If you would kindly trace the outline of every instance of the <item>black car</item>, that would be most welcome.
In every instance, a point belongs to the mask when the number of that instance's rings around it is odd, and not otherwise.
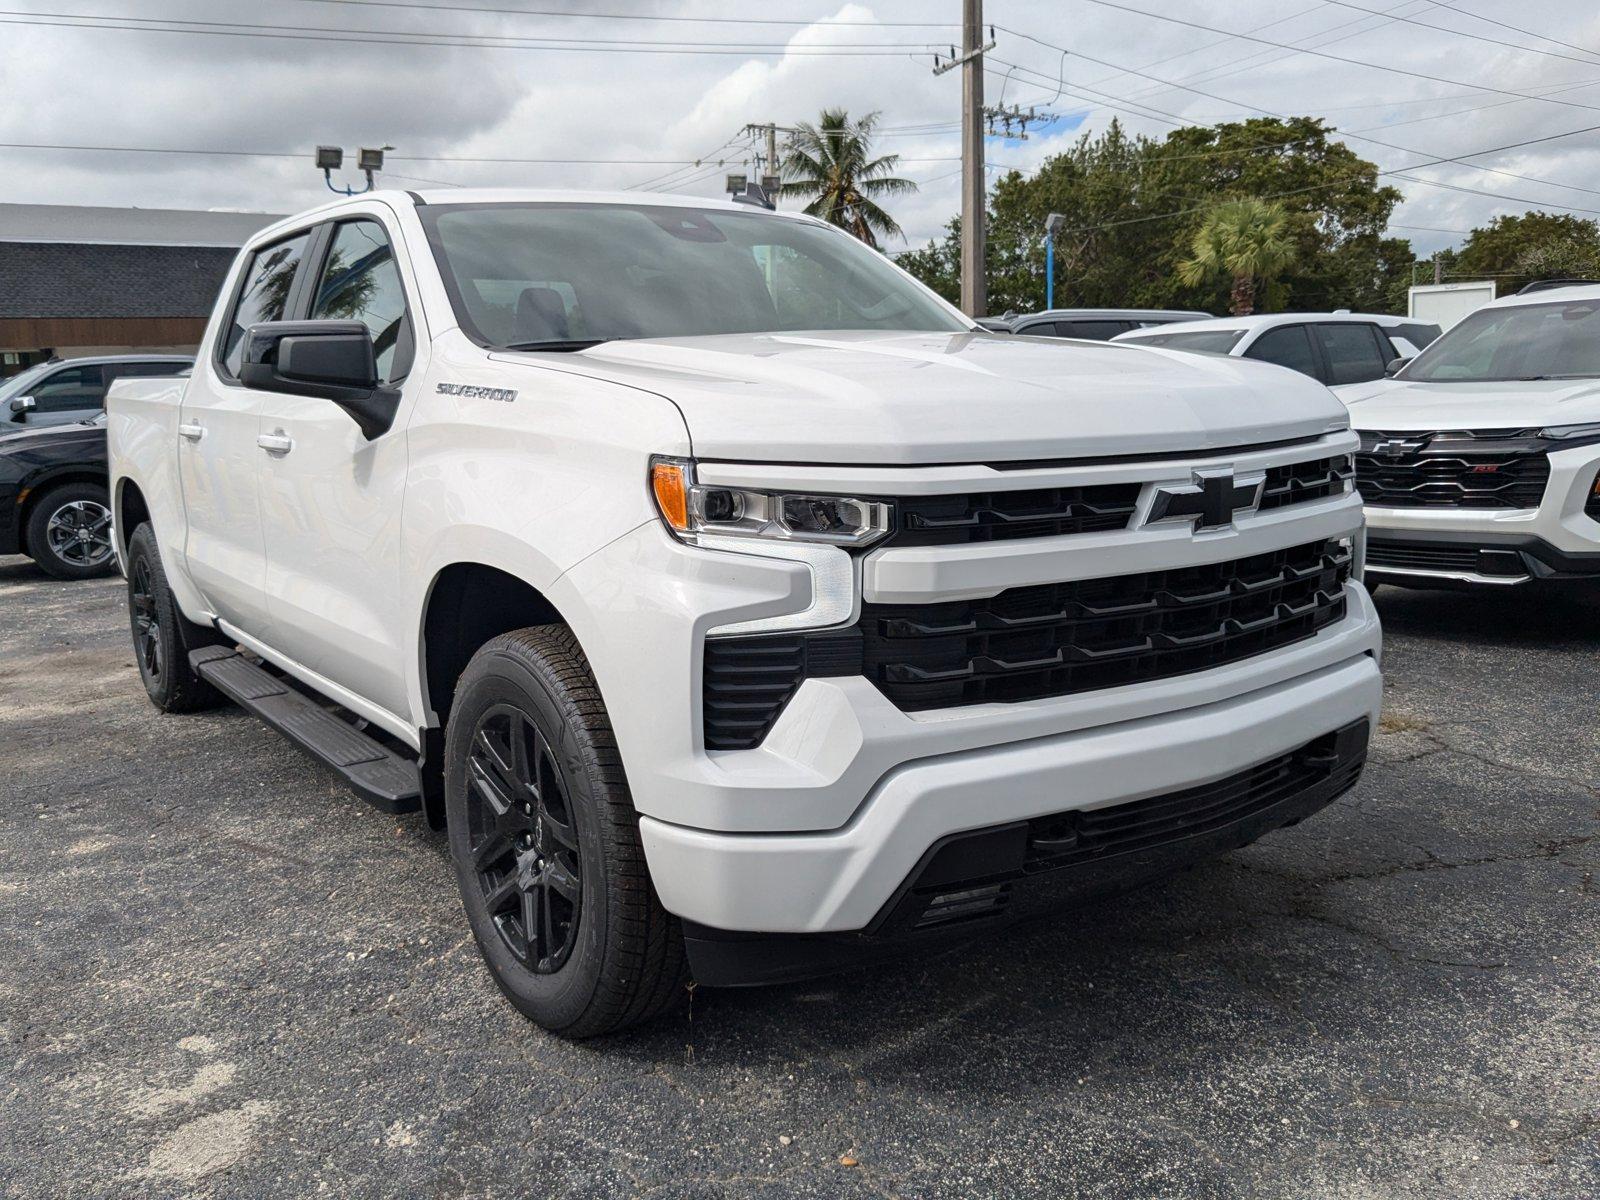
[[[47,573],[61,579],[81,579],[108,572],[114,565],[107,483],[108,470],[104,413],[88,421],[0,435],[0,555],[27,554]]]

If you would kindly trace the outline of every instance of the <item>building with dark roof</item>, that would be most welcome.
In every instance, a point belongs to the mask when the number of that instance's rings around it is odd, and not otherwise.
[[[255,232],[280,218],[271,214],[13,204],[0,204],[0,377],[47,358],[136,351],[191,352],[197,347],[216,297],[238,247]]]

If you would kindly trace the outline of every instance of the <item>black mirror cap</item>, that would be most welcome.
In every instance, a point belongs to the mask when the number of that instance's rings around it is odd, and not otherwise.
[[[369,441],[390,429],[398,404],[398,392],[383,387],[377,371],[375,350],[370,332],[362,322],[339,320],[265,322],[247,327],[240,382],[248,388],[327,399],[346,410]]]
[[[1385,365],[1385,376],[1391,378],[1395,376],[1414,359],[1408,356],[1406,357],[1398,357],[1391,360]]]

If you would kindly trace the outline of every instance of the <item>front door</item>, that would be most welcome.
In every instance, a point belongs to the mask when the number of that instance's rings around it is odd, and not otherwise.
[[[254,251],[237,282],[232,309],[212,353],[197,362],[185,392],[176,435],[183,491],[188,520],[185,556],[189,574],[214,614],[250,636],[261,637],[266,624],[265,563],[257,479],[263,452],[257,443],[260,407],[269,393],[247,389],[237,381],[247,326],[285,318],[310,237],[306,231]]]
[[[406,713],[405,664],[411,651],[400,603],[401,511],[407,464],[404,426],[411,384],[422,372],[413,369],[417,342],[390,234],[376,217],[362,217],[333,225],[305,297],[304,318],[361,320],[373,335],[380,378],[404,393],[394,428],[369,442],[346,412],[328,400],[275,394],[264,395],[257,427],[266,451],[260,452],[259,477],[267,566],[265,579],[271,646],[300,665],[394,715]]]

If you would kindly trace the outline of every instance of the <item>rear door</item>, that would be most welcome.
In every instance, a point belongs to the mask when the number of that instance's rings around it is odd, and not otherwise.
[[[195,367],[185,391],[179,421],[177,450],[187,519],[186,561],[189,574],[213,613],[247,635],[260,638],[266,626],[265,561],[257,478],[263,452],[257,443],[260,407],[267,393],[242,387],[238,377],[247,326],[285,318],[299,289],[310,238],[310,231],[300,231],[252,251],[234,282],[229,311],[215,342]]]
[[[415,309],[395,249],[400,237],[376,212],[326,226],[317,239],[316,262],[295,319],[360,320],[373,335],[380,377],[403,396],[391,430],[368,442],[348,414],[327,399],[264,393],[257,426],[264,446],[256,450],[267,564],[265,582],[271,647],[309,670],[395,715],[407,711],[404,686],[408,648],[401,643],[400,585],[401,513],[407,462],[405,424],[421,377]]]
[[[1323,376],[1318,355],[1305,325],[1297,324],[1270,328],[1257,337],[1242,353],[1242,357],[1273,363],[1321,380]]]
[[[1368,382],[1383,378],[1387,362],[1394,356],[1376,326],[1368,322],[1347,321],[1343,322],[1319,322],[1312,327],[1325,360],[1327,384],[1332,387]]]

